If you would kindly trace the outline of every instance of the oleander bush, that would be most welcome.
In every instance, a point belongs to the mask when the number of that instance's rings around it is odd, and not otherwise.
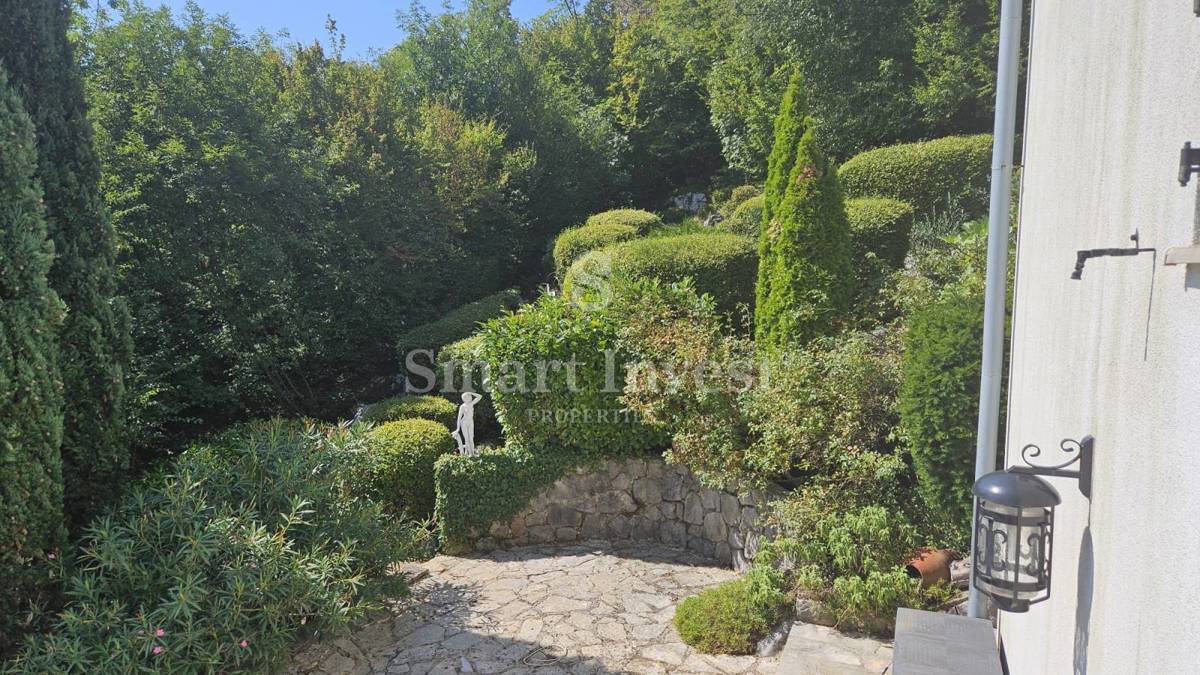
[[[756,245],[753,239],[725,233],[697,233],[641,239],[603,248],[583,256],[570,269],[565,277],[563,287],[564,295],[577,300],[582,296],[597,291],[605,294],[614,277],[651,278],[670,283],[691,277],[698,292],[712,295],[720,309],[729,316],[736,317],[739,306],[753,306],[757,263]]]
[[[519,291],[509,289],[486,297],[450,311],[437,320],[408,331],[399,337],[396,348],[401,364],[405,364],[407,356],[415,350],[429,350],[435,353],[446,345],[469,337],[477,331],[482,323],[500,316],[507,311],[514,309],[521,303]],[[429,361],[418,361],[428,366]]]
[[[559,279],[565,275],[571,264],[588,252],[613,244],[638,238],[641,234],[636,227],[622,223],[614,222],[583,226],[566,230],[556,238],[553,251],[554,268]]]
[[[584,226],[593,226],[617,224],[634,227],[639,235],[643,235],[663,225],[663,220],[656,214],[638,209],[617,209],[591,215],[587,220]]]
[[[453,454],[440,457],[435,466],[436,506],[435,515],[443,551],[452,553],[470,550],[475,540],[486,535],[490,525],[495,522],[505,522],[520,512],[539,491],[553,483],[579,460],[569,454],[544,448],[533,452],[512,444],[500,449],[483,449],[477,456],[469,457]]]
[[[757,240],[761,230],[765,198],[762,194],[750,198],[743,202],[723,221],[718,226],[720,230],[743,236],[752,237]]]
[[[547,295],[511,314],[485,324],[478,355],[488,368],[491,381],[489,391],[507,440],[537,451],[551,451],[586,457],[618,456],[665,445],[665,434],[640,422],[622,403],[619,396],[624,384],[627,353],[618,342],[619,317],[600,304],[582,306],[559,296]]]
[[[319,429],[290,421],[247,424],[183,452],[171,467],[135,486],[112,513],[96,519],[86,531],[77,557],[63,566],[67,604],[50,631],[29,640],[8,667],[14,673],[83,672],[189,672],[256,673],[273,671],[286,661],[298,640],[337,635],[381,605],[381,598],[404,592],[403,579],[389,572],[394,562],[428,555],[428,534],[395,518],[379,505],[354,494],[352,463],[365,439],[354,428]]]
[[[392,397],[365,407],[360,417],[361,421],[376,424],[414,418],[430,420],[441,424],[452,430],[457,427],[457,407],[450,401],[440,396],[419,395]]]
[[[380,502],[415,519],[428,518],[434,511],[434,465],[440,456],[455,452],[456,444],[444,425],[425,419],[405,419],[386,423],[369,432],[366,452],[362,458],[360,470],[368,495]]]
[[[903,201],[911,205],[918,217],[945,210],[952,204],[958,204],[971,218],[987,214],[992,150],[992,135],[982,134],[970,136],[952,136],[919,143],[910,143],[880,148],[862,153],[848,160],[838,173],[847,197],[886,197]]]
[[[754,654],[758,641],[765,637],[783,617],[786,611],[788,596],[779,587],[778,573],[766,566],[756,566],[744,576],[724,583],[683,600],[676,609],[674,623],[682,641],[702,652],[712,654]]]

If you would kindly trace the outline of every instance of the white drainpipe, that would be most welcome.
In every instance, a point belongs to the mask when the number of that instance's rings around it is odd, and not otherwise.
[[[982,368],[975,468],[975,479],[996,470],[996,455],[1006,321],[1006,300],[1011,197],[1023,9],[1023,0],[1002,0],[1001,7],[999,49],[990,204]],[[987,612],[986,597],[971,584],[968,611],[971,617],[984,618]],[[972,521],[972,556],[975,549],[975,533]]]

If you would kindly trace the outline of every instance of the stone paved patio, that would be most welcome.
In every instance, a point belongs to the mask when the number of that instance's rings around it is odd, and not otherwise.
[[[689,552],[653,544],[588,542],[572,546],[522,548],[466,558],[439,556],[425,565],[430,575],[413,586],[413,597],[397,608],[397,616],[368,626],[351,637],[307,650],[296,658],[289,672],[309,674],[404,675],[450,675],[458,673],[616,674],[622,673],[775,673],[777,658],[705,656],[681,643],[671,623],[677,601],[737,575]]]

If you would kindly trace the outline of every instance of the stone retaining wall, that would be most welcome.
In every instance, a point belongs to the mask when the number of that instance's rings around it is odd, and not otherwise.
[[[476,541],[476,549],[484,551],[521,545],[594,539],[654,541],[694,551],[742,571],[752,560],[764,535],[770,536],[763,524],[768,502],[778,495],[755,490],[744,496],[703,487],[686,467],[668,465],[660,459],[613,460],[595,469],[576,469],[533,498],[511,521],[494,523],[487,536]]]

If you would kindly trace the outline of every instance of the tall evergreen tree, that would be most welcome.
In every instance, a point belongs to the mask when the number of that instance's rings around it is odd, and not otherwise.
[[[755,322],[757,342],[764,347],[800,344],[833,331],[848,308],[853,290],[853,273],[850,257],[849,227],[836,167],[820,149],[807,108],[801,75],[793,76],[776,122],[776,139],[771,153],[765,193],[764,221],[761,229]]]
[[[32,124],[0,67],[0,654],[4,653],[22,631],[31,601],[35,604],[48,582],[48,557],[60,546],[63,530],[63,492],[59,448],[62,435],[62,390],[56,363],[55,328],[62,318],[62,304],[46,282],[53,258],[53,246],[48,237],[39,188],[36,182],[37,152]]]
[[[98,189],[100,167],[93,150],[81,79],[67,35],[71,9],[65,0],[0,0],[0,59],[33,122],[37,138],[37,174],[44,191],[47,220],[56,255],[49,277],[51,285],[69,309],[59,335],[61,372],[64,385],[65,413],[62,453],[67,517],[74,525],[83,524],[114,491],[127,469],[129,458],[124,431],[124,375],[130,352],[127,312],[116,299],[115,237]]]

